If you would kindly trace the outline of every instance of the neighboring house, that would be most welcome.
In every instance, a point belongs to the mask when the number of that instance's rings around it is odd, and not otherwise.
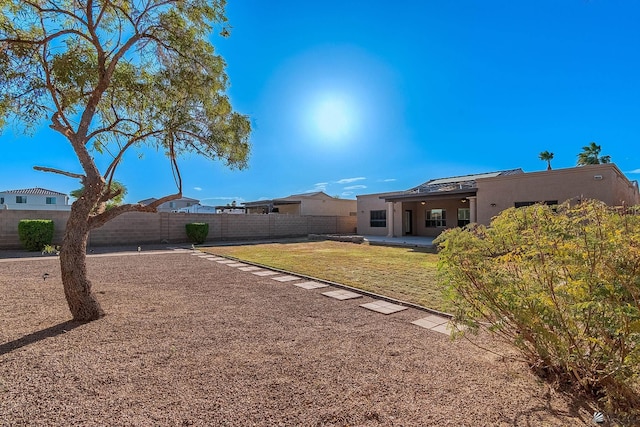
[[[188,207],[181,208],[176,211],[176,212],[181,213],[200,213],[213,214],[218,213],[216,207],[203,205],[199,204],[195,204]]]
[[[157,209],[158,212],[176,212],[181,209],[190,207],[199,204],[199,200],[185,197],[179,199],[173,200],[169,202],[162,203]],[[154,198],[150,198],[139,201],[138,203],[143,205],[147,205],[154,202],[159,199]]]
[[[286,214],[306,216],[355,216],[357,212],[357,204],[356,200],[342,199],[332,197],[323,192],[314,192],[288,196],[284,198],[268,200],[263,200],[251,202],[245,202],[244,205],[248,214],[255,213],[261,214],[272,213]]]
[[[0,208],[4,209],[19,210],[70,210],[71,206],[69,203],[69,195],[62,193],[37,187],[17,190],[9,190],[0,192]]]
[[[465,225],[472,222],[488,225],[493,217],[509,207],[519,207],[539,203],[556,204],[583,199],[598,199],[611,206],[631,206],[640,204],[640,196],[637,182],[628,180],[614,164],[610,163],[527,173],[519,169],[430,180],[418,186],[402,192],[373,194],[357,196],[358,210],[358,221],[357,230],[359,234],[395,236],[411,235],[422,236],[437,236],[445,229]]]

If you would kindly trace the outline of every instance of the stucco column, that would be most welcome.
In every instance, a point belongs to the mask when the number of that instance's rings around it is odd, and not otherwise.
[[[394,203],[392,202],[387,202],[387,231],[388,229],[387,237],[394,237]]]
[[[470,215],[470,222],[473,223],[477,222],[477,196],[466,197],[469,201]]]

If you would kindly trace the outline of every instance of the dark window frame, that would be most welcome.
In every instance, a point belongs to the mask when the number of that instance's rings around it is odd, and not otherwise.
[[[370,227],[375,228],[380,228],[387,227],[386,214],[387,210],[371,210],[370,213]]]

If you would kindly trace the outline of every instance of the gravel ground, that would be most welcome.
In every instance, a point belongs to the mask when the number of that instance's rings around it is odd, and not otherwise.
[[[56,257],[0,261],[0,426],[191,426],[589,426],[593,408],[586,402],[551,390],[519,363],[506,361],[463,340],[451,342],[449,337],[409,324],[427,314],[413,308],[387,316],[358,307],[372,298],[338,301],[320,295],[329,288],[306,290],[184,253],[89,256],[88,264],[95,290],[108,316],[87,324],[70,323]]]

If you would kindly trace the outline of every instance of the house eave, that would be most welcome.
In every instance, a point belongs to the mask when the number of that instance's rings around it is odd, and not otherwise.
[[[472,197],[477,195],[477,189],[469,190],[471,189],[465,189],[461,190],[455,190],[443,192],[419,193],[400,194],[400,195],[383,196],[379,197],[387,202],[408,202],[419,201],[440,200],[454,198]]]

